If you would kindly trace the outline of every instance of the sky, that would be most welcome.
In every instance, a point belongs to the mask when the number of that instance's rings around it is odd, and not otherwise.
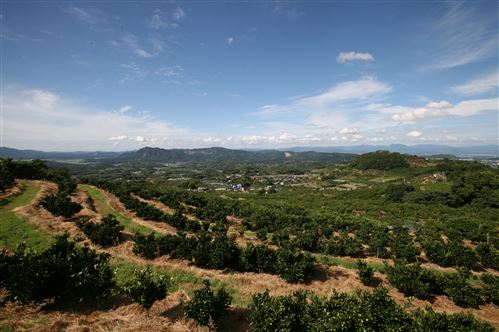
[[[497,1],[253,1],[46,1],[0,0],[1,84],[1,146],[50,151],[124,151],[149,146],[168,148],[189,148],[215,146],[234,148],[277,148],[301,146],[331,146],[408,144],[444,144],[458,146],[498,144],[498,65],[499,5]]]

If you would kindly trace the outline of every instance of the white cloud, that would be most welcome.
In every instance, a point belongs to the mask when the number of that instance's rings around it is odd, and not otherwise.
[[[421,68],[424,70],[452,68],[481,61],[488,58],[494,57],[497,53],[498,40],[497,23],[497,14],[490,15],[486,12],[479,12],[473,4],[462,1],[460,2],[450,2],[450,9],[436,23],[433,28],[429,33],[434,42],[434,52],[427,53],[431,59],[428,64]]]
[[[400,123],[405,122],[412,122],[423,119],[430,118],[434,118],[454,116],[470,116],[487,111],[498,111],[498,101],[496,97],[491,99],[483,99],[463,101],[454,106],[451,106],[444,109],[434,108],[406,108],[408,111],[404,113],[400,113],[392,115],[392,121]],[[387,112],[393,112],[389,107]]]
[[[139,44],[137,37],[133,34],[125,34],[122,38],[124,45],[129,48],[132,52],[140,57],[144,58],[148,58],[156,56],[163,50],[163,46],[164,44],[161,40],[153,38],[149,40],[152,50],[147,50]]]
[[[365,53],[355,52],[351,51],[353,52],[342,52],[337,55],[336,60],[339,63],[344,63],[352,61],[374,61],[374,57],[369,53]]]
[[[179,20],[185,17],[185,13],[183,9],[181,7],[177,7],[173,14],[172,15],[174,19]]]
[[[441,101],[439,102],[431,101],[426,104],[426,107],[433,108],[441,109],[442,108],[449,108],[453,106],[452,104],[447,101]]]
[[[120,141],[124,140],[128,138],[126,135],[121,135],[119,136],[115,136],[109,137],[109,140],[114,141]]]
[[[94,8],[86,8],[80,7],[73,5],[71,5],[64,8],[63,10],[67,13],[71,15],[81,21],[92,26],[102,24],[107,22],[107,20],[103,14],[103,13],[98,10]]]
[[[147,21],[147,27],[154,29],[158,29],[165,28],[169,26],[169,23],[165,21],[161,18],[160,14],[153,14],[151,18],[148,20]]]
[[[422,133],[418,131],[414,130],[415,131],[411,131],[407,133],[407,136],[415,138],[419,138],[422,137]]]
[[[339,133],[344,134],[358,134],[358,132],[359,132],[357,128],[352,128],[344,127],[346,128],[342,128],[339,132]]]
[[[230,37],[226,39],[227,44],[231,45],[233,44],[235,40],[234,37]]]
[[[488,74],[477,77],[466,82],[462,84],[454,86],[450,89],[451,92],[456,93],[463,95],[477,95],[496,92],[497,93],[499,77],[499,73],[495,71]]]
[[[357,80],[338,83],[322,93],[308,97],[298,98],[291,103],[286,105],[266,105],[261,107],[255,114],[268,115],[291,112],[298,110],[304,110],[319,109],[343,102],[350,101],[364,101],[383,96],[390,92],[392,89],[390,85],[384,82],[379,81],[374,77],[368,75]]]
[[[119,113],[123,114],[131,110],[133,107],[129,105],[124,105],[126,106],[122,106],[118,111]]]
[[[5,87],[3,93],[4,98],[3,123],[3,133],[5,145],[19,147],[52,150],[57,147],[64,150],[108,149],[116,144],[124,148],[133,148],[138,143],[153,143],[164,137],[184,137],[187,133],[186,129],[177,128],[164,121],[156,119],[153,115],[133,113],[129,109],[126,113],[113,110],[108,111],[79,105],[64,97],[47,90],[25,89],[17,87]],[[126,109],[130,106],[124,106],[121,110]]]

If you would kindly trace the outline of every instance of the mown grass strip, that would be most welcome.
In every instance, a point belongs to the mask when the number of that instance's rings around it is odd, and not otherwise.
[[[135,223],[129,218],[120,213],[110,206],[104,196],[100,191],[93,187],[85,184],[80,184],[79,188],[84,191],[93,199],[96,210],[103,216],[110,214],[114,216],[125,228],[129,232],[142,234],[147,235],[155,232],[151,228]]]
[[[23,191],[18,195],[6,199],[0,202],[0,247],[10,250],[15,250],[19,244],[25,242],[27,247],[39,250],[46,248],[50,245],[52,238],[49,234],[38,228],[16,214],[13,210],[18,207],[26,205],[33,200],[40,189],[39,185],[31,181],[22,181]]]

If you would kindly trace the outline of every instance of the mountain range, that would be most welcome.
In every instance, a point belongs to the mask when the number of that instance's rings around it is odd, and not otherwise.
[[[457,147],[442,145],[429,145],[431,144],[409,146],[398,144],[384,146],[365,145],[353,146],[319,147],[294,147],[285,149],[263,150],[240,150],[217,147],[192,149],[166,149],[151,147],[146,147],[133,151],[117,152],[87,151],[65,152],[48,152],[33,150],[22,150],[5,147],[0,147],[0,157],[9,157],[15,159],[71,160],[82,160],[95,162],[118,163],[142,162],[155,163],[177,163],[198,162],[219,163],[244,162],[277,163],[286,161],[309,162],[341,162],[351,160],[355,155],[380,150],[386,150],[405,154],[425,156],[440,155],[465,157],[474,156],[488,156],[495,157],[499,156],[498,146],[490,145],[463,147]]]

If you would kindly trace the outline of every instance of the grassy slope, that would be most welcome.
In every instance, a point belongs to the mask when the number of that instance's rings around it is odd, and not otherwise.
[[[8,198],[0,203],[0,247],[10,250],[15,250],[18,245],[25,242],[28,247],[36,249],[42,249],[48,246],[52,237],[48,234],[44,232],[17,215],[13,210],[18,207],[28,204],[36,195],[41,187],[32,181],[22,181],[24,189],[21,194]]]
[[[123,215],[117,211],[111,206],[109,204],[102,193],[98,190],[91,186],[83,184],[79,184],[79,188],[86,192],[93,200],[98,213],[104,216],[110,214],[114,215],[119,222],[124,226],[127,231],[134,233],[140,233],[146,235],[155,232],[149,228],[139,224],[134,223],[131,219]]]

